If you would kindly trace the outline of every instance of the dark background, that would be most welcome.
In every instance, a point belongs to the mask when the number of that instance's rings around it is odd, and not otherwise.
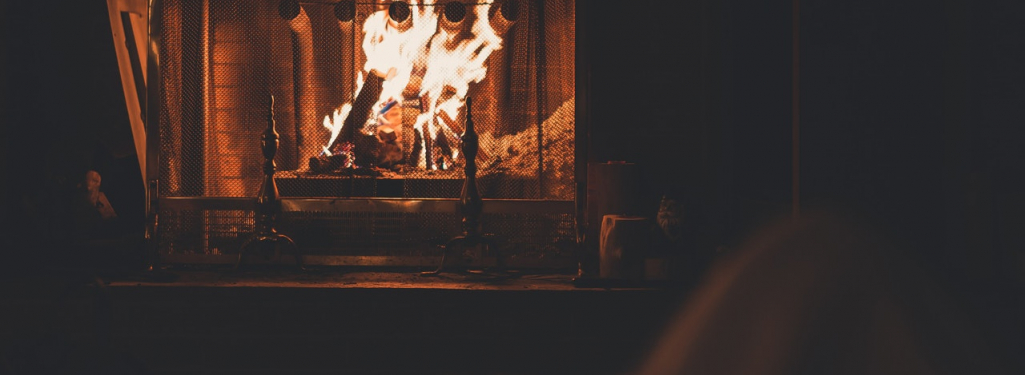
[[[1025,112],[1025,4],[1013,1],[805,1],[800,6],[800,198],[803,211],[828,210],[870,223],[889,236],[959,299],[1006,360],[1012,360],[1025,334],[1021,321],[1025,263],[1022,229]],[[579,22],[586,22],[587,33],[579,39],[589,65],[582,68],[590,89],[577,100],[589,108],[589,161],[625,160],[644,167],[646,195],[653,213],[663,192],[682,197],[700,228],[704,247],[735,246],[750,232],[773,218],[789,214],[791,204],[792,6],[791,1],[674,1],[589,2],[580,6]],[[0,1],[0,86],[4,87],[0,99],[0,194],[4,219],[3,267],[17,273],[64,259],[65,251],[51,227],[64,221],[60,207],[38,208],[92,167],[103,175],[103,188],[123,220],[125,233],[142,230],[143,191],[131,142],[104,6],[81,1],[58,2]]]
[[[876,227],[961,302],[1004,358],[1013,360],[1023,346],[1025,265],[1023,181],[1025,127],[1025,4],[1012,1],[803,1],[800,6],[800,200],[803,211],[830,211]],[[651,205],[666,191],[685,196],[700,223],[706,246],[733,246],[766,221],[790,214],[792,132],[792,1],[736,1],[651,1],[592,5],[586,41],[590,54],[591,161],[627,160],[645,167]]]

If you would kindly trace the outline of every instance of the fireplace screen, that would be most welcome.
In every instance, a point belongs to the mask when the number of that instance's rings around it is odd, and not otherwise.
[[[504,253],[531,265],[569,257],[574,239],[575,162],[575,9],[573,1],[398,1],[392,2],[245,0],[164,0],[153,12],[153,32],[159,36],[159,97],[150,99],[150,108],[159,108],[159,245],[166,259],[217,259],[197,256],[235,253],[254,227],[253,201],[263,178],[260,136],[267,124],[268,97],[273,95],[276,129],[280,135],[276,179],[285,208],[277,227],[295,239],[305,252],[326,263],[431,263],[438,243],[460,232],[460,218],[454,209],[464,178],[461,138],[466,116],[466,97],[473,97],[472,115],[480,140],[478,185],[486,207],[481,220],[484,232],[494,235]]]

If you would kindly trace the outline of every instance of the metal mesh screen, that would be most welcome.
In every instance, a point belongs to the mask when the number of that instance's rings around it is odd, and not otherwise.
[[[457,196],[462,173],[459,136],[464,129],[466,96],[474,97],[473,118],[482,143],[478,158],[484,198],[572,199],[574,107],[574,1],[406,2],[404,12],[392,3],[350,2],[351,12],[342,9],[342,3],[302,3],[294,19],[280,0],[167,0],[159,17],[162,24],[161,172],[163,196],[254,196],[261,178],[259,136],[266,124],[267,96],[275,96],[275,121],[281,137],[277,157],[279,186],[284,196],[382,196],[416,198]],[[349,161],[363,172],[341,169],[313,170],[310,159],[338,156],[344,142],[357,150]],[[373,72],[386,72],[395,67],[395,75],[381,80]],[[385,141],[386,132],[396,140]]]
[[[441,255],[438,246],[460,232],[458,215],[453,214],[431,213],[334,212],[289,212],[282,215],[279,228],[301,245],[305,253],[311,255],[384,256],[400,256],[416,257]],[[251,211],[231,210],[169,210],[161,213],[161,248],[164,254],[235,254],[253,231],[254,217]],[[525,259],[556,258],[571,259],[574,238],[573,217],[567,214],[487,214],[482,218],[484,231],[494,236],[504,257]]]
[[[361,1],[301,2],[297,9],[279,0],[166,0],[153,22],[160,22],[160,192],[161,197],[256,197],[262,178],[260,136],[267,124],[268,96],[273,95],[276,128],[280,136],[276,178],[282,197],[332,197],[458,198],[464,176],[460,139],[466,119],[465,97],[473,97],[473,120],[480,138],[478,181],[483,198],[574,200],[575,9],[573,0],[545,1],[500,0],[484,2],[365,2]],[[282,213],[277,227],[314,255],[438,255],[434,245],[459,233],[460,218],[455,213],[321,212],[294,211]],[[161,212],[160,233],[165,254],[231,254],[253,230],[254,212],[242,210],[166,210]],[[574,237],[572,214],[485,214],[482,218],[485,233],[493,234],[512,256],[537,258],[565,254]]]
[[[168,210],[160,213],[161,221],[160,226],[159,247],[164,253],[173,254],[210,254],[237,253],[238,249],[254,230],[254,215],[253,211],[233,210],[186,210],[174,211]]]

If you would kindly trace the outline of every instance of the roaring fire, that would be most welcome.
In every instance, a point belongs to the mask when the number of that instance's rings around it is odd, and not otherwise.
[[[425,138],[435,140],[439,133],[449,139],[460,138],[449,124],[456,119],[463,108],[470,84],[482,81],[487,73],[486,61],[491,54],[502,47],[502,35],[508,28],[507,22],[498,22],[500,30],[495,30],[489,17],[490,3],[468,4],[463,18],[455,22],[442,15],[444,7],[432,0],[419,1],[410,1],[410,15],[400,22],[391,18],[387,9],[379,10],[368,16],[363,25],[364,38],[361,45],[367,61],[357,78],[355,98],[363,88],[367,73],[384,77],[380,95],[373,107],[373,114],[360,130],[365,134],[373,134],[382,129],[389,129],[401,137],[402,124],[401,113],[398,109],[406,101],[418,98],[421,107],[412,127],[422,135],[417,168],[427,168]],[[340,134],[346,117],[350,115],[353,103],[346,103],[324,118],[323,126],[331,131],[331,137],[324,149],[324,155],[330,155],[328,148]],[[459,153],[453,149],[451,157],[455,160]],[[416,92],[418,97],[406,97],[409,93]],[[471,23],[467,31],[466,22]]]

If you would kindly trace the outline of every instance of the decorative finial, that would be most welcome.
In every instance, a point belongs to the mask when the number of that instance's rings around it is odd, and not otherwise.
[[[484,245],[487,250],[495,242],[481,233],[480,221],[483,208],[483,201],[479,193],[476,180],[477,168],[476,158],[479,148],[479,138],[474,128],[472,117],[472,98],[467,96],[465,100],[466,110],[464,132],[461,138],[462,142],[462,155],[465,161],[464,168],[464,181],[458,205],[462,220],[463,234],[449,240],[444,247],[441,263],[436,270],[422,273],[424,275],[438,275],[444,267],[448,250],[457,247]],[[496,253],[496,267],[501,268],[501,257]]]
[[[301,250],[297,247],[292,239],[285,235],[277,232],[275,226],[277,217],[281,211],[281,203],[278,197],[279,193],[274,176],[276,167],[274,160],[279,143],[279,136],[275,129],[274,112],[274,96],[269,94],[269,106],[267,126],[261,137],[261,148],[264,158],[263,166],[264,178],[256,201],[255,218],[255,233],[241,246],[236,263],[236,269],[241,264],[243,257],[250,245],[273,245],[275,249],[282,243],[290,245],[298,268],[303,269]]]
[[[467,96],[465,101],[466,107],[466,116],[464,133],[470,133],[474,132],[473,127],[474,129],[474,124],[472,118],[472,97]]]
[[[269,105],[270,109],[269,114],[270,119],[273,121],[274,113],[274,97],[272,93],[269,97]]]

